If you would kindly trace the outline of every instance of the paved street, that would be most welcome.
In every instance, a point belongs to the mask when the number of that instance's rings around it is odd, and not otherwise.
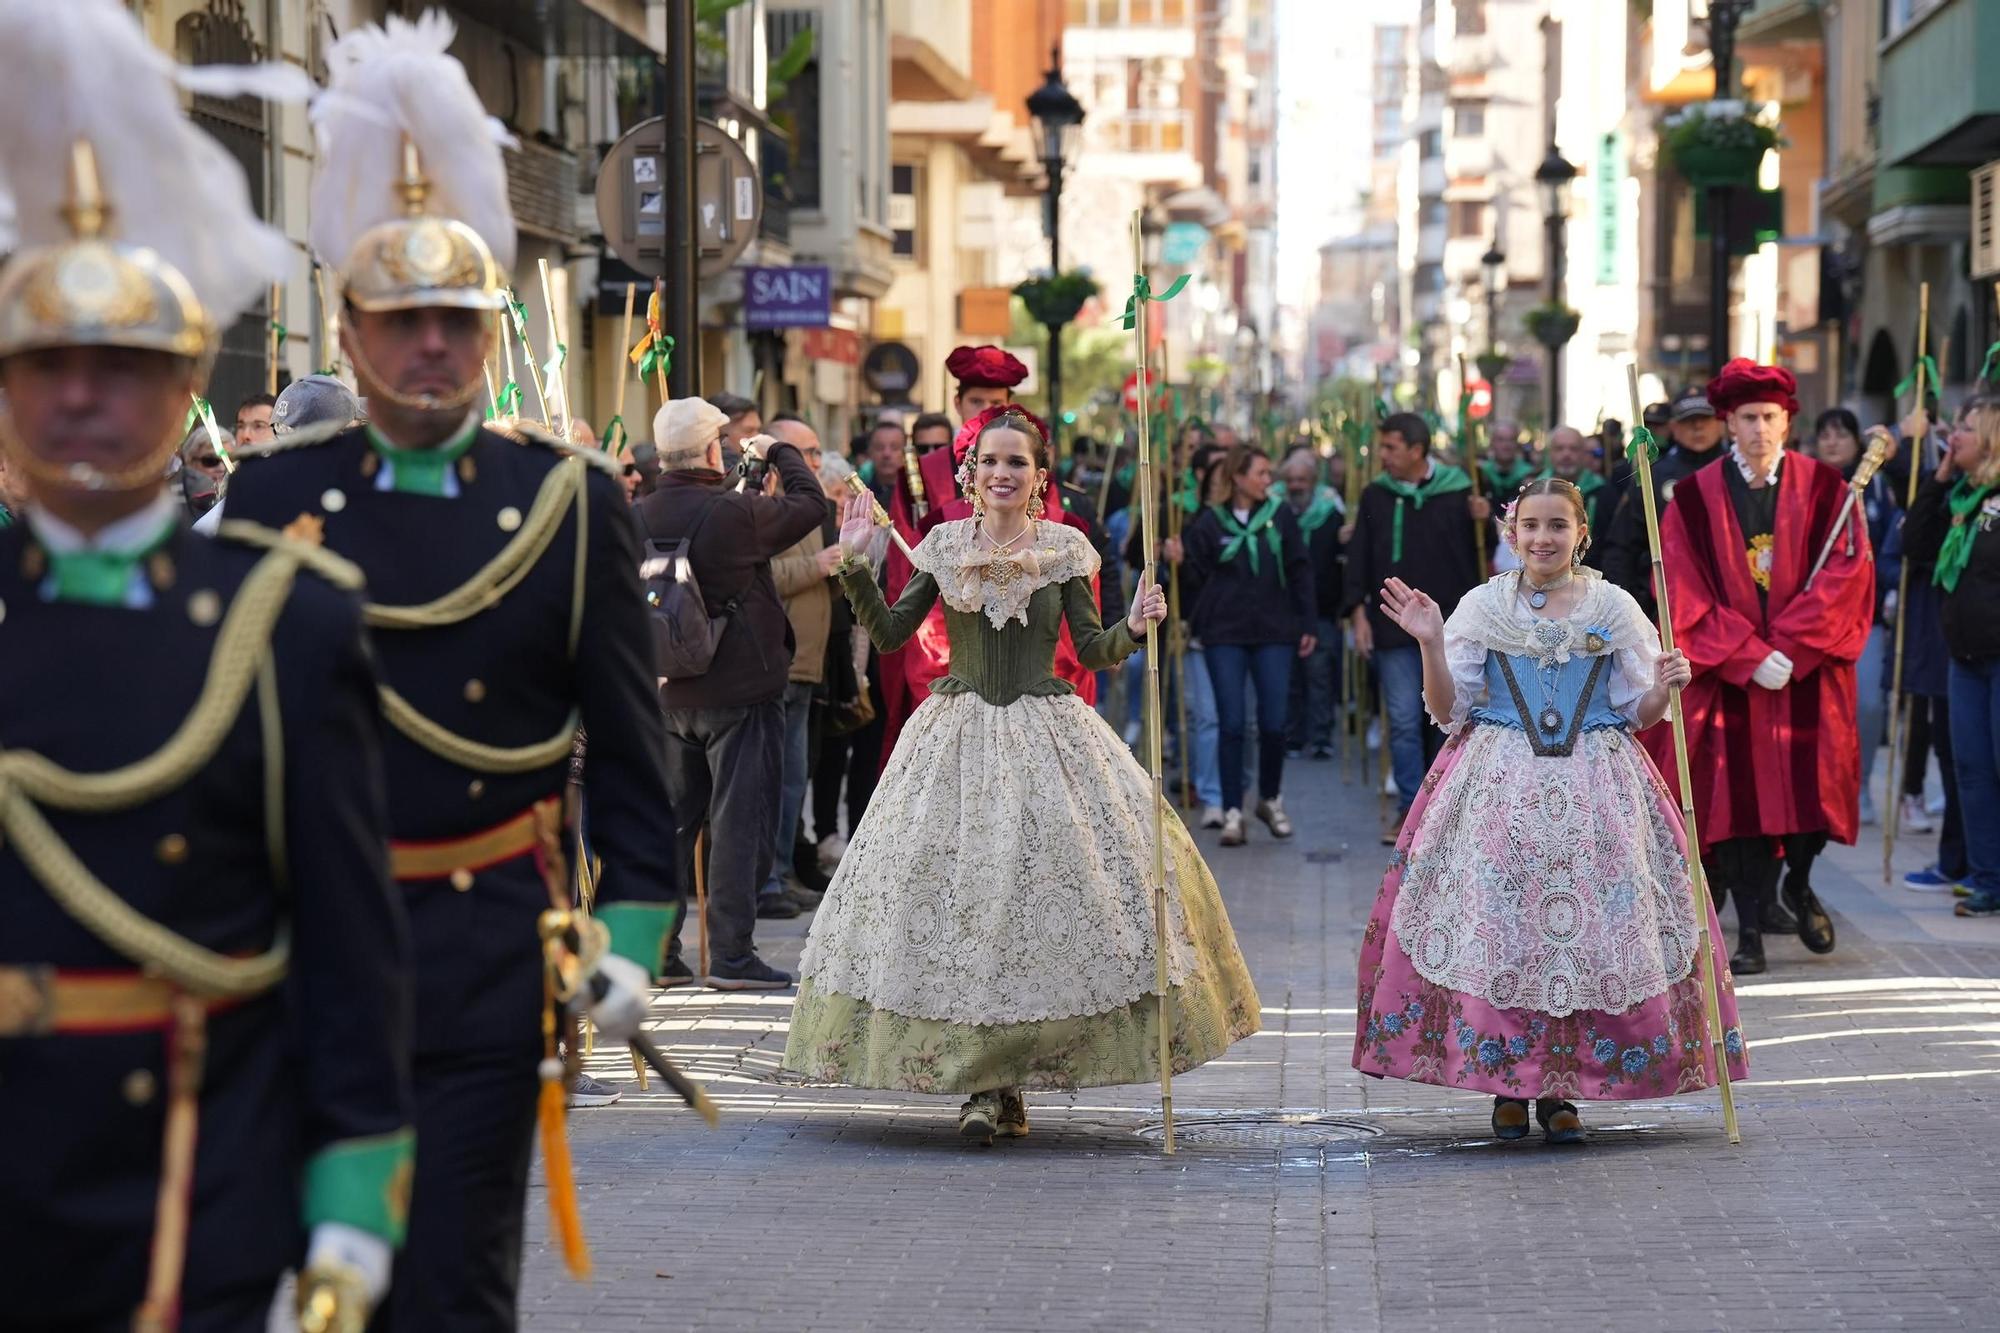
[[[1825,860],[1818,888],[1838,916],[1840,950],[1824,959],[1775,941],[1772,972],[1740,987],[1755,1077],[1737,1090],[1746,1143],[1727,1145],[1716,1096],[1584,1108],[1592,1144],[1569,1151],[1489,1140],[1486,1097],[1363,1079],[1350,1068],[1356,943],[1383,864],[1375,801],[1324,764],[1293,763],[1288,774],[1298,838],[1209,852],[1264,1002],[1264,1032],[1176,1085],[1182,1149],[1169,1159],[1147,1135],[1159,1109],[1152,1087],[1034,1098],[1031,1138],[970,1151],[953,1137],[957,1101],[775,1084],[790,999],[674,991],[655,1001],[657,1036],[716,1093],[724,1124],[713,1132],[602,1053],[590,1067],[629,1089],[619,1105],[575,1114],[572,1139],[597,1274],[587,1285],[568,1281],[548,1246],[538,1181],[522,1304],[529,1329],[875,1330],[1616,1328],[1845,1329],[2000,1328],[1993,1269],[2000,1215],[2000,923],[1953,919],[1948,898],[1882,887],[1879,829]],[[805,920],[759,927],[773,962],[795,963]],[[1898,875],[1925,860],[1923,844],[1898,855]]]

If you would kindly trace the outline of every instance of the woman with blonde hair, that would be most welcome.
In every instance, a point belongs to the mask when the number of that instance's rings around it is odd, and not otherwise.
[[[1971,812],[2000,810],[2000,533],[2000,396],[1975,400],[1951,432],[1948,450],[1933,476],[1924,483],[1904,523],[1903,542],[1907,558],[1934,563],[1933,582],[1943,598],[1942,627],[1950,658],[1948,682],[1952,756],[1962,808]],[[1955,906],[1958,916],[2000,915],[2000,821],[1982,816],[1963,821],[1971,895]]]

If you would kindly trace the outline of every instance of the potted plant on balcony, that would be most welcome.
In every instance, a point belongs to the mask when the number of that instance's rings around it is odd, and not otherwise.
[[[1057,274],[1044,269],[1018,284],[1013,290],[1023,301],[1029,313],[1038,323],[1050,328],[1059,328],[1072,322],[1088,302],[1100,294],[1100,287],[1085,267]]]
[[[1576,309],[1558,303],[1545,303],[1528,310],[1523,317],[1524,326],[1533,338],[1544,347],[1555,349],[1562,347],[1573,337],[1580,325],[1581,315]]]
[[[1481,377],[1490,384],[1497,383],[1500,378],[1512,364],[1513,357],[1494,348],[1490,348],[1475,358],[1475,364]]]
[[[1664,121],[1661,145],[1666,155],[1691,184],[1703,188],[1754,184],[1764,152],[1785,143],[1777,126],[1750,114],[1742,101],[1730,99],[1693,102]]]

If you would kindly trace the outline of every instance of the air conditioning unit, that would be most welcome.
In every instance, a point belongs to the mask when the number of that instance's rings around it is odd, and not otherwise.
[[[1971,175],[1970,238],[1970,272],[1974,279],[1985,279],[2000,276],[2000,160],[1974,170]]]

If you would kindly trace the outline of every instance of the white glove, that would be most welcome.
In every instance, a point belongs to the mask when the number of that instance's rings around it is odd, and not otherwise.
[[[312,1229],[304,1272],[318,1268],[335,1269],[348,1268],[360,1274],[371,1310],[378,1305],[388,1290],[393,1254],[388,1242],[370,1233],[340,1222],[320,1222]]]
[[[1774,650],[1755,670],[1752,679],[1755,684],[1765,689],[1774,691],[1784,688],[1790,681],[1793,670],[1793,662],[1781,652]]]
[[[645,968],[626,958],[607,953],[598,962],[593,978],[601,978],[608,984],[601,997],[590,1001],[587,1012],[600,1034],[610,1041],[623,1044],[639,1031],[648,1009],[652,979]],[[585,995],[593,993],[597,987],[593,984],[586,988]]]

